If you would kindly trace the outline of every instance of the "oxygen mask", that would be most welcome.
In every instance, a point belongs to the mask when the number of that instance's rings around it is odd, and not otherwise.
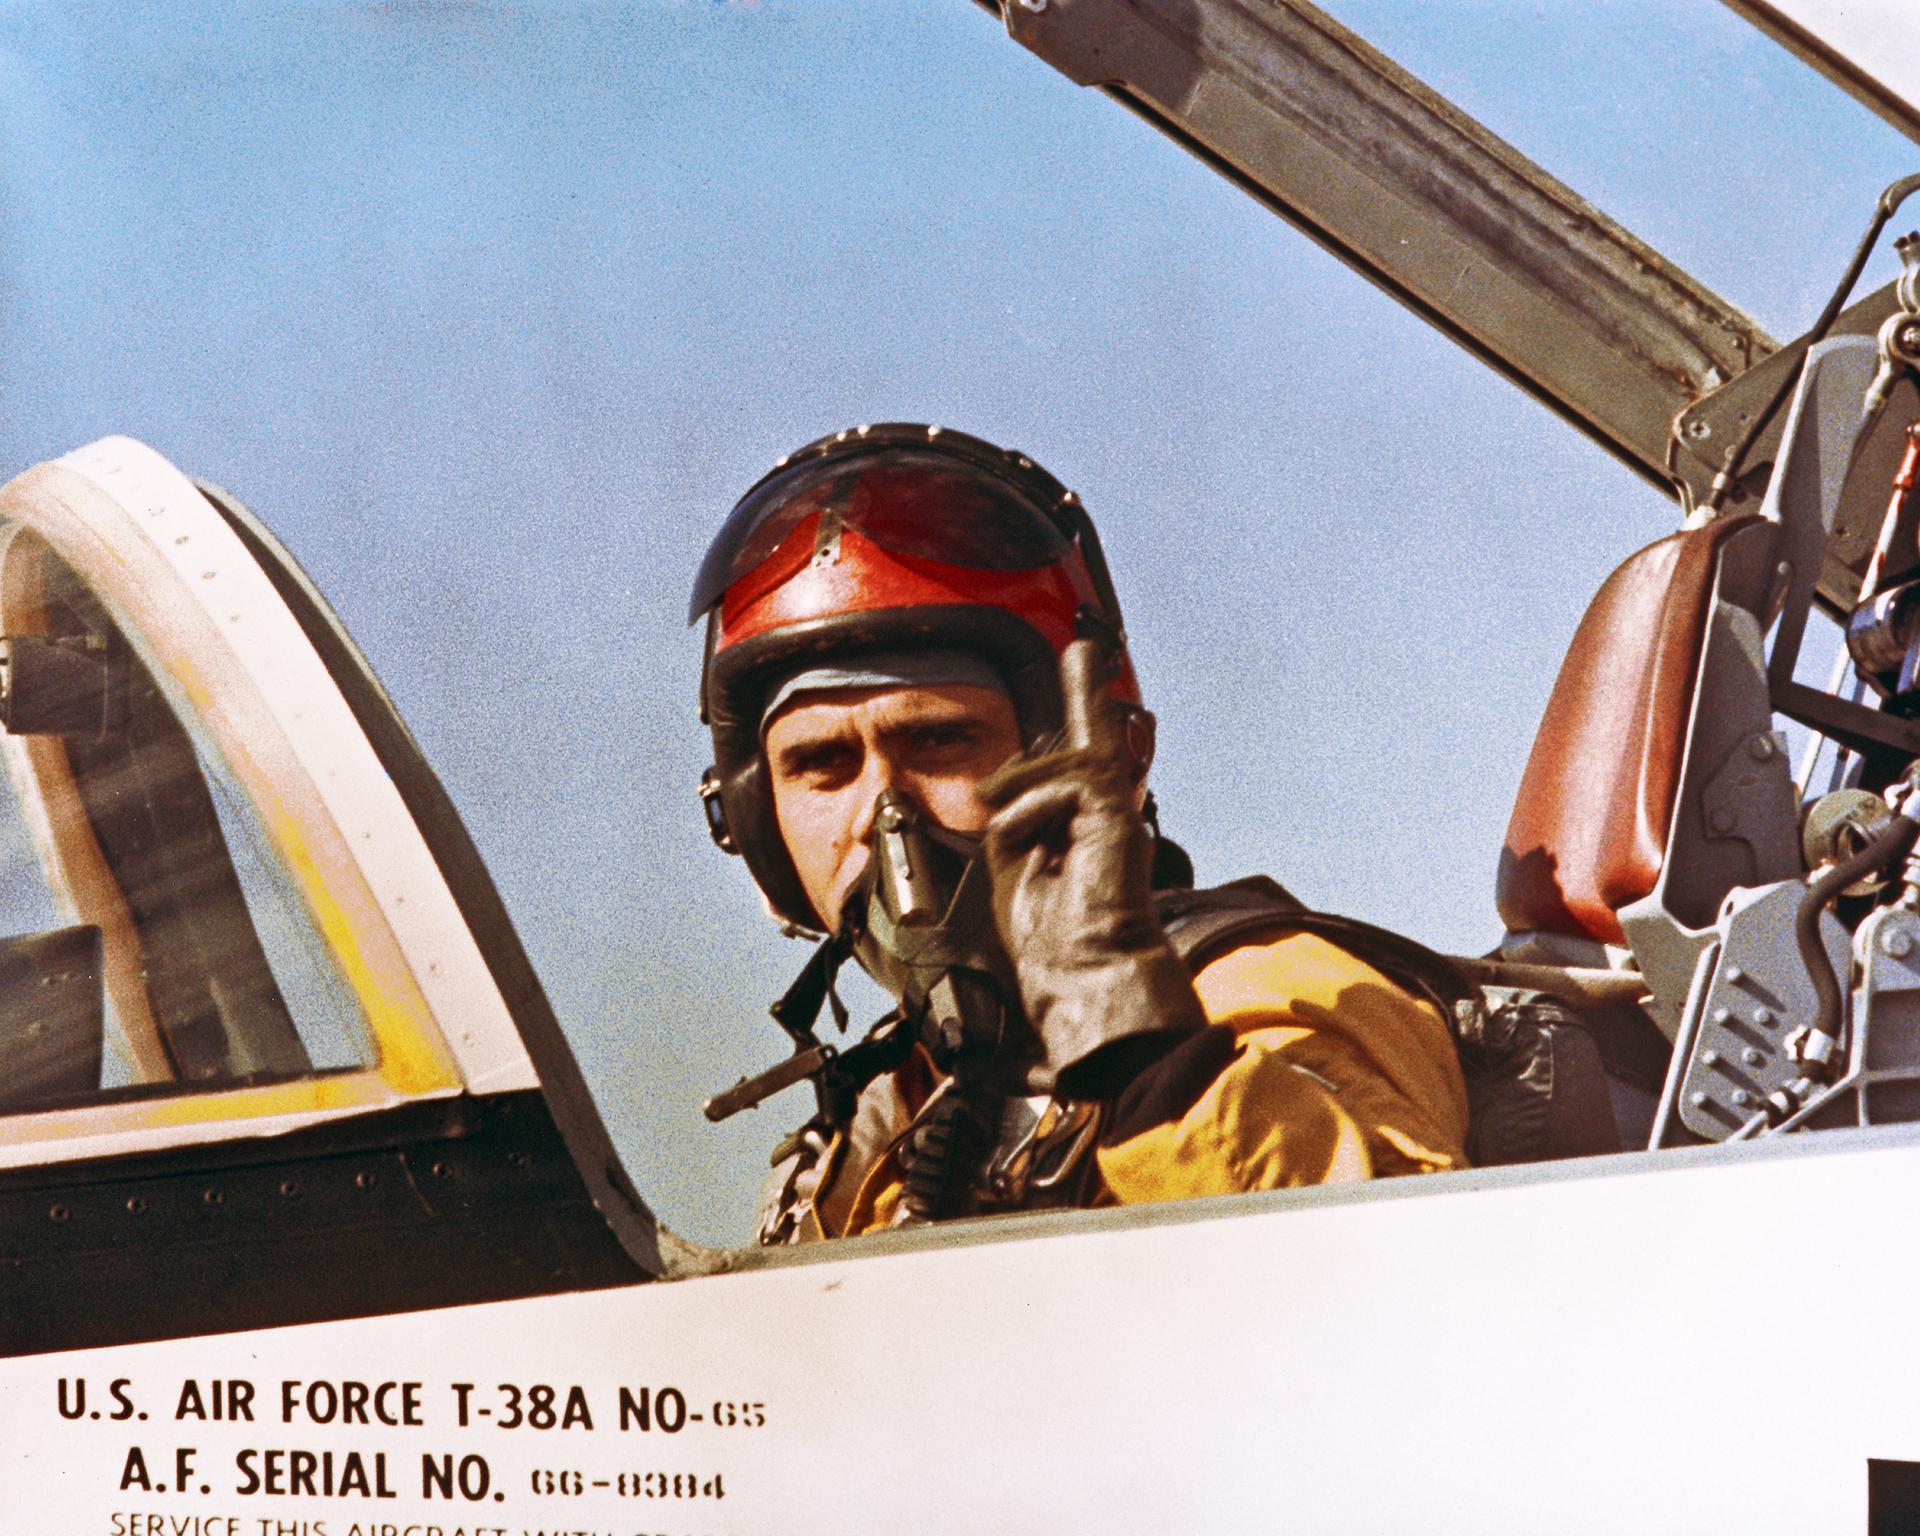
[[[876,803],[868,866],[842,910],[842,931],[863,968],[900,1000],[900,1020],[946,1079],[920,1109],[898,1151],[903,1177],[900,1222],[922,1222],[970,1212],[995,1188],[989,1165],[1013,1098],[1028,1091],[1027,1077],[1043,1065],[1043,1053],[1020,1008],[1017,978],[995,927],[990,878],[979,837],[944,829],[905,794],[888,790]]]
[[[943,1069],[982,1063],[1013,1038],[1029,1038],[1019,1014],[1017,981],[994,923],[991,882],[977,834],[956,833],[939,825],[906,794],[888,789],[875,805],[870,862],[843,905],[841,928],[862,968],[899,1000],[905,1016],[920,1020],[919,1037]]]

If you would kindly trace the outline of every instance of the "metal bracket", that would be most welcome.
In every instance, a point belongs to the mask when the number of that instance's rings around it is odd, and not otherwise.
[[[1861,979],[1853,997],[1846,1042],[1846,1072],[1836,1084],[1814,1095],[1801,1111],[1785,1121],[1781,1130],[1920,1121],[1920,925],[1912,912],[1895,905],[1878,909],[1862,924],[1853,941],[1854,964]]]
[[[1797,369],[1808,349],[1808,338],[1803,334],[1683,408],[1673,426],[1680,445],[1678,468],[1703,501],[1713,478],[1723,466],[1726,454],[1789,371]],[[1900,307],[1891,282],[1842,311],[1827,334],[1831,338],[1846,336],[1875,336],[1883,322]],[[1770,465],[1777,456],[1786,419],[1782,410],[1758,438],[1748,456],[1749,467]]]
[[[1839,519],[1840,504],[1849,487],[1863,483],[1852,471],[1863,428],[1862,401],[1881,364],[1878,346],[1866,337],[1847,336],[1823,340],[1808,352],[1806,367],[1787,411],[1779,461],[1761,507],[1762,514],[1782,527],[1774,558],[1786,566],[1790,582],[1768,663],[1768,683],[1775,696],[1792,680],[1822,564]],[[1875,501],[1883,497],[1891,475],[1875,482]]]
[[[1795,916],[1807,887],[1798,880],[1733,893],[1721,918],[1723,941],[1717,965],[1701,999],[1693,1051],[1685,1066],[1677,1104],[1680,1121],[1690,1131],[1709,1140],[1725,1140],[1763,1110],[1766,1099],[1800,1075],[1801,1067],[1786,1044],[1794,1027],[1815,1016],[1817,1009],[1812,983],[1793,940]],[[1822,914],[1821,934],[1829,959],[1842,979],[1848,975],[1851,939],[1831,912]]]
[[[1882,746],[1912,757],[1920,756],[1920,727],[1902,718],[1798,683],[1787,683],[1777,691],[1774,702],[1779,712],[1856,751]]]
[[[1878,532],[1886,494],[1904,447],[1900,426],[1920,412],[1920,396],[1908,382],[1895,386],[1893,406],[1857,449],[1849,495],[1837,506],[1831,541],[1815,573],[1818,598],[1832,612],[1851,609]],[[1809,347],[1804,335],[1682,409],[1672,424],[1677,442],[1676,468],[1701,502],[1728,453],[1789,371],[1799,366]],[[1747,456],[1747,470],[1733,492],[1734,508],[1766,491],[1780,453],[1789,413],[1783,408],[1762,433]],[[1845,337],[1875,338],[1886,320],[1901,308],[1893,283],[1845,309],[1829,331],[1829,340]]]
[[[1758,850],[1776,836],[1781,818],[1765,804],[1793,806],[1795,789],[1788,758],[1788,745],[1783,732],[1769,731],[1758,734],[1733,750],[1703,786],[1701,794],[1707,837],[1715,839],[1737,839]]]

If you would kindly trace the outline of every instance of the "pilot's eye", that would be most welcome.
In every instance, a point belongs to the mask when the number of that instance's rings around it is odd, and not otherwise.
[[[850,743],[839,741],[821,741],[794,747],[779,755],[777,766],[780,775],[786,779],[803,780],[818,784],[835,782],[853,775],[858,769],[860,753],[857,747]]]
[[[922,755],[937,757],[962,755],[973,748],[979,739],[979,731],[970,724],[959,722],[950,724],[926,726],[917,730],[913,739],[916,750]]]

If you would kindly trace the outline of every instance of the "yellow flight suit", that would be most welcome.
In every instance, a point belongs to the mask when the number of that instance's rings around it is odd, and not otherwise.
[[[1312,933],[1234,948],[1204,966],[1194,984],[1208,1020],[1233,1032],[1231,1057],[1180,1111],[1115,1139],[1109,1126],[1093,1153],[1097,1164],[1088,1206],[1103,1207],[1466,1167],[1467,1096],[1452,1036],[1438,1010],[1332,943]],[[800,1239],[859,1234],[889,1227],[898,1216],[903,1185],[894,1145],[931,1087],[925,1071],[910,1067],[866,1093],[853,1126],[830,1144],[801,1217]]]

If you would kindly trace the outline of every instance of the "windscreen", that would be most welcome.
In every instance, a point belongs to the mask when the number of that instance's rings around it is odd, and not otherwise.
[[[130,1096],[283,1080],[370,1063],[365,1019],[250,802],[212,745],[186,689],[143,659],[138,631],[94,594],[32,532],[0,523],[0,751],[7,773],[0,815],[0,1109],[20,1112]]]

